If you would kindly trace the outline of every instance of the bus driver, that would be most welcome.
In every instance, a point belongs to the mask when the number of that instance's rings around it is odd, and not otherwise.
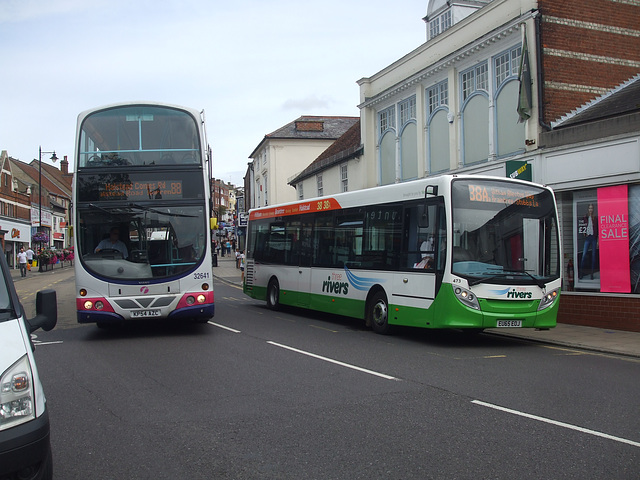
[[[128,251],[126,245],[119,238],[119,227],[112,227],[110,231],[109,237],[102,240],[97,246],[93,252],[97,253],[104,249],[109,249],[116,250],[122,253],[124,259],[128,258]]]

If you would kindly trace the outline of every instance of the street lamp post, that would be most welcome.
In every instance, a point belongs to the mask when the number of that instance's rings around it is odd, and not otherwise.
[[[50,158],[54,163],[58,160],[55,151],[49,152],[43,152],[41,146],[39,148],[39,182],[38,180],[39,188],[39,196],[38,200],[39,204],[39,234],[42,235],[42,155],[43,153],[47,154],[52,153],[52,155]],[[38,258],[38,271],[42,273],[42,266],[40,258]],[[40,240],[40,244],[39,253],[42,249],[42,243]]]

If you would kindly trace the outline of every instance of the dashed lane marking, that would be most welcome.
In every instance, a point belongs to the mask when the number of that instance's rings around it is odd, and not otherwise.
[[[473,400],[472,403],[497,410],[542,422],[569,429],[611,440],[618,442],[627,444],[636,447],[640,447],[640,442],[637,442],[623,438],[588,429],[574,425],[546,418],[507,408],[477,400]]]

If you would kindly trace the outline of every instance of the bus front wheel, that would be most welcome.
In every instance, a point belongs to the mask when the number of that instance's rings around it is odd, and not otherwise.
[[[274,310],[279,310],[279,284],[277,279],[274,278],[270,280],[267,289],[267,305],[269,309]]]
[[[379,291],[374,294],[369,303],[368,316],[368,322],[371,326],[373,331],[379,334],[387,335],[387,334],[391,333],[391,327],[388,323],[388,303],[386,295],[383,291]]]

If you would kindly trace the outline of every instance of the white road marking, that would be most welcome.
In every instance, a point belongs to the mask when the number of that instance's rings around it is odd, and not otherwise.
[[[62,341],[56,341],[46,342],[34,341],[34,344],[38,346],[46,345],[61,344],[64,342]]]
[[[318,359],[341,366],[386,379],[391,380],[395,380],[399,381],[399,379],[379,372],[377,372],[353,365],[349,364],[325,357],[301,350],[288,346],[280,344],[270,341],[268,341],[269,344],[292,351],[298,353]]]
[[[505,412],[539,421],[589,434],[592,435],[623,443],[637,447],[640,447],[640,443],[619,437],[614,436],[570,424],[549,419],[511,409],[488,403],[477,400],[473,400],[472,403]]]
[[[230,331],[234,333],[241,333],[241,331],[233,329],[229,327],[215,323],[211,321],[208,321],[208,323],[219,328],[224,329]]]

